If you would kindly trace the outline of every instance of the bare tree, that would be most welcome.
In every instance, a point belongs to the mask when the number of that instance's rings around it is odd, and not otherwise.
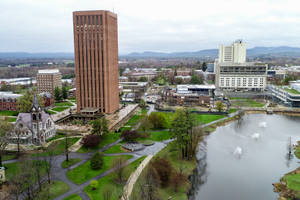
[[[66,162],[70,161],[69,160],[69,154],[68,147],[69,149],[68,140],[68,133],[66,133],[65,140],[65,148]]]
[[[9,123],[4,121],[0,121],[0,166],[2,166],[2,156],[4,155],[6,147],[7,147],[8,143],[8,138],[7,134],[13,130],[13,125]]]
[[[34,186],[36,181],[33,164],[33,161],[27,158],[28,157],[24,157],[19,161],[20,165],[20,177],[23,181],[22,187],[24,188],[24,193],[26,197],[25,199],[32,200],[34,199]]]
[[[125,169],[124,171],[124,166],[126,162],[127,161],[123,158],[125,157],[120,157],[116,159],[115,159],[112,164],[112,168],[114,168],[117,176],[116,179],[116,180],[120,185],[123,181],[124,179],[124,175]]]
[[[51,181],[51,173],[53,168],[54,156],[55,155],[53,149],[49,149],[47,152],[47,155],[43,157],[44,161],[46,162],[45,164],[45,168],[47,175],[47,180],[50,185]]]

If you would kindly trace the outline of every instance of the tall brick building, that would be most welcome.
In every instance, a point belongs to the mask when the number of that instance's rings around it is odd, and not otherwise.
[[[47,92],[53,95],[54,95],[54,89],[57,87],[62,88],[61,74],[58,69],[48,69],[46,70],[39,70],[36,78],[37,80],[37,85],[38,93],[42,93]]]
[[[111,12],[102,10],[100,11],[79,11],[73,12],[74,44],[76,75],[76,88],[77,110],[78,112],[87,113],[114,113],[119,107],[118,80],[118,38],[117,15]]]

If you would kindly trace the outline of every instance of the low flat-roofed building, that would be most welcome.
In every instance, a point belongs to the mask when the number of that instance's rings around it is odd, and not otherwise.
[[[19,94],[15,94],[11,92],[0,92],[0,110],[5,110],[16,111],[18,108],[17,103],[17,99],[21,97],[22,96],[24,95]]]
[[[177,87],[175,88],[168,88],[164,90],[163,95],[163,100],[167,102],[171,105],[189,105],[193,106],[198,105],[212,104],[215,95],[214,94],[215,89],[216,89],[215,85],[177,85]]]
[[[287,106],[296,107],[300,107],[300,87],[299,89],[297,85],[292,86],[293,84],[289,85],[291,86],[282,86],[272,85],[268,85],[268,89],[271,93],[272,97],[274,101],[277,101]],[[300,85],[299,83],[299,87]]]
[[[218,63],[216,69],[216,86],[221,89],[226,90],[250,90],[261,91],[265,90],[266,86],[267,76],[267,65],[260,63],[249,62],[247,63]]]
[[[148,82],[119,82],[119,86],[123,87],[122,88],[123,93],[129,93],[125,91],[129,91],[135,94],[135,97],[134,97],[136,101],[139,101],[142,96],[146,91],[148,87]]]

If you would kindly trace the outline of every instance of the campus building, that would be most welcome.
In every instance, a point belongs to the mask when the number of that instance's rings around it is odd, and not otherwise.
[[[215,82],[217,87],[223,90],[240,91],[261,91],[265,90],[266,86],[267,78],[267,66],[266,64],[250,62],[246,62],[246,44],[240,40],[238,40],[229,46],[225,46],[221,45],[219,49],[219,58],[216,60],[215,65],[216,80]]]
[[[187,106],[208,105],[213,104],[215,94],[214,93],[215,89],[216,89],[215,85],[177,85],[176,89],[171,88],[167,88],[163,91],[162,100],[166,102],[171,105],[183,105]]]
[[[100,11],[79,11],[73,12],[74,43],[76,83],[76,89],[77,111],[83,113],[89,114],[100,113],[112,113],[119,109],[119,100],[118,79],[119,75],[118,70],[118,36],[117,15],[108,11],[98,10]]]
[[[21,97],[22,96],[24,95],[19,94],[15,94],[11,92],[0,92],[0,112],[1,110],[5,110],[16,111],[17,109],[17,99]]]
[[[48,69],[46,70],[39,70],[36,78],[37,82],[37,86],[38,92],[39,93],[47,92],[53,95],[54,95],[54,91],[56,87],[57,87],[61,88],[62,86],[61,74],[58,69]]]

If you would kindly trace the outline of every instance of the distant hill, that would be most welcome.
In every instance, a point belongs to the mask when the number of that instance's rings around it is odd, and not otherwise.
[[[32,59],[37,58],[35,59],[48,58],[61,58],[72,59],[74,58],[74,54],[72,53],[56,52],[54,53],[36,53],[18,52],[0,52],[0,59],[24,59],[28,58]]]
[[[208,57],[217,58],[218,56],[218,49],[205,49],[207,50],[203,50],[192,52],[177,52],[169,53],[153,52],[149,51],[141,53],[136,53],[136,52],[125,55],[120,56],[122,57],[137,58],[173,58],[180,57],[184,58],[193,57],[200,57],[198,58]],[[247,50],[247,56],[249,57],[268,56],[272,57],[272,56],[293,57],[300,57],[300,48],[295,47],[281,46],[279,47],[256,47],[248,49]]]

